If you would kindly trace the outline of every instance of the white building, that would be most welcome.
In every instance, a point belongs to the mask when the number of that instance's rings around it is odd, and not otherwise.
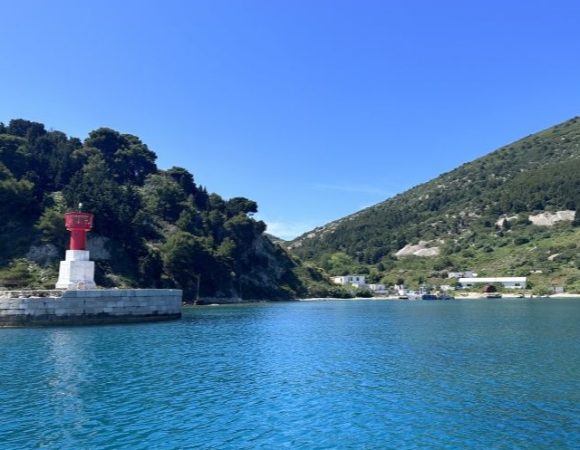
[[[469,288],[475,285],[486,284],[500,284],[504,286],[502,287],[513,289],[525,289],[527,286],[527,277],[483,277],[479,278],[472,277],[468,278],[459,278],[459,282],[463,288]]]
[[[383,284],[369,284],[368,287],[371,291],[378,293],[386,293],[387,291],[386,286]]]
[[[347,275],[345,276],[340,276],[330,277],[333,283],[345,286],[350,286],[358,288],[362,287],[366,287],[365,275]]]

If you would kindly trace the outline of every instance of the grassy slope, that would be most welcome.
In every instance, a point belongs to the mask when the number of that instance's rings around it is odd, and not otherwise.
[[[487,275],[527,275],[532,271],[542,270],[542,274],[532,274],[530,279],[537,284],[567,285],[568,289],[579,290],[578,281],[580,274],[578,256],[579,231],[568,222],[551,227],[538,227],[524,223],[528,215],[540,211],[555,211],[580,207],[580,121],[576,118],[520,140],[375,206],[307,233],[289,244],[289,248],[300,257],[324,268],[333,275],[345,268],[333,266],[330,256],[342,251],[352,258],[351,270],[369,270],[373,279],[394,282],[397,277],[406,277],[414,283],[427,279],[432,272],[471,268]],[[432,258],[407,258],[393,259],[393,254],[407,243],[416,243],[421,240],[431,241],[442,249],[441,257]],[[496,229],[495,222],[503,213],[509,216],[518,215],[520,220],[512,220],[511,230]],[[547,257],[557,253],[561,254],[550,262]],[[433,282],[444,282],[432,277]]]

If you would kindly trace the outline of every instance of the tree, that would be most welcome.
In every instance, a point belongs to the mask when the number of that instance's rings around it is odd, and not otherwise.
[[[209,196],[207,190],[202,186],[200,186],[194,197],[195,205],[200,211],[205,211],[211,209],[209,202]]]
[[[216,252],[216,256],[222,259],[223,262],[233,267],[235,261],[237,250],[237,245],[231,238],[226,238],[218,247]]]
[[[31,247],[46,242],[64,246],[68,237],[62,217],[67,208],[76,208],[82,201],[84,210],[96,214],[92,235],[106,237],[111,259],[97,263],[97,276],[113,285],[124,284],[161,287],[166,286],[182,286],[193,296],[198,290],[203,295],[232,296],[236,287],[254,298],[288,298],[306,291],[302,280],[309,277],[308,272],[299,280],[293,270],[297,265],[284,251],[261,237],[265,229],[265,224],[250,217],[258,209],[256,203],[243,197],[235,197],[227,202],[217,194],[209,194],[205,187],[196,185],[192,174],[184,168],[174,167],[166,171],[159,171],[155,165],[156,155],[138,137],[103,128],[92,131],[84,142],[58,131],[46,131],[43,124],[17,119],[7,125],[0,124],[0,218],[0,269],[11,261],[24,256]],[[119,278],[106,275],[120,274]]]
[[[35,186],[30,182],[26,180],[16,180],[4,165],[0,162],[0,215],[5,222],[15,219],[21,219],[30,216],[31,211],[35,211],[37,209],[33,191]]]
[[[42,232],[42,239],[46,242],[51,243],[62,249],[66,247],[66,244],[69,237],[69,233],[64,226],[64,212],[63,208],[57,206],[55,207],[45,209],[35,227]]]
[[[116,152],[121,149],[128,148],[129,146],[129,142],[127,138],[115,130],[108,128],[100,128],[90,132],[88,137],[84,142],[84,146],[88,148],[94,148],[98,149],[106,160],[111,160]]]
[[[33,140],[42,135],[46,133],[45,129],[43,124],[22,119],[14,119],[9,122],[8,129],[8,134],[15,136],[23,137],[27,137],[29,140]]]
[[[71,182],[63,191],[63,195],[66,205],[70,208],[76,207],[81,202],[84,208],[95,215],[94,231],[115,240],[127,248],[137,249],[140,245],[134,229],[131,225],[141,207],[141,200],[136,190],[131,186],[121,186],[110,177],[108,167],[103,157],[99,155],[92,155],[80,172],[76,173]]]
[[[144,185],[141,191],[143,196],[144,205],[149,212],[169,222],[174,222],[178,219],[186,199],[186,195],[180,185],[171,178],[162,173],[154,174],[148,176]]]
[[[114,155],[114,172],[118,182],[123,184],[128,183],[142,186],[147,176],[155,172],[157,168],[155,163],[156,157],[155,153],[148,149],[139,139],[129,135],[125,135],[130,144],[128,148],[122,148],[116,151]]]
[[[29,269],[29,261],[22,259],[17,259],[11,263],[8,267],[0,272],[0,283],[5,286],[20,288],[30,286],[34,281]]]
[[[188,232],[195,235],[200,233],[202,229],[202,220],[199,214],[192,205],[186,204],[180,213],[179,217],[175,223],[180,230]]]
[[[226,203],[222,197],[217,194],[213,193],[209,195],[209,207],[213,210],[220,211],[218,212],[225,213],[226,211]]]
[[[256,202],[243,197],[234,197],[226,202],[226,210],[229,218],[241,214],[252,214],[257,212],[257,204]]]
[[[347,274],[351,271],[355,264],[355,263],[352,257],[343,252],[335,252],[330,256],[329,263],[329,272],[332,274]]]
[[[139,261],[139,272],[141,276],[141,283],[146,286],[157,287],[161,287],[161,276],[163,272],[163,262],[159,250],[154,248],[148,248],[146,253]]]
[[[256,222],[242,214],[240,214],[228,220],[224,225],[225,230],[228,236],[242,247],[245,247],[250,245],[256,236],[260,234],[255,228]]]
[[[161,249],[161,255],[165,273],[179,287],[185,290],[188,296],[198,298],[200,294],[205,295],[214,295],[219,288],[220,281],[229,286],[228,276],[230,270],[214,257],[211,246],[211,241],[206,238],[197,237],[185,232],[177,232],[170,236]]]
[[[24,147],[26,142],[23,138],[7,135],[0,135],[0,163],[12,173],[15,176],[19,178],[29,169],[30,163],[30,156],[24,152]]]
[[[175,181],[178,185],[182,188],[186,195],[195,195],[197,192],[197,187],[194,181],[193,175],[188,171],[181,167],[175,167],[175,166],[165,171],[165,174]]]

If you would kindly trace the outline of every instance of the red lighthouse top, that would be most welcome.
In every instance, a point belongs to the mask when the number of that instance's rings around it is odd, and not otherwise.
[[[86,233],[92,228],[93,220],[93,214],[85,212],[78,211],[76,212],[69,212],[65,214],[65,225],[67,230],[71,231],[70,246],[70,250],[86,250]]]

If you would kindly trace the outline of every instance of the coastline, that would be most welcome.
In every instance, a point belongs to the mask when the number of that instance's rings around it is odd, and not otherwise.
[[[281,300],[263,300],[251,299],[245,300],[235,299],[238,301],[226,301],[222,298],[205,298],[203,302],[197,304],[184,302],[183,307],[188,308],[214,306],[231,306],[248,305],[260,303],[305,302],[328,301],[362,301],[366,300],[371,301],[417,301],[422,299],[415,299],[411,300],[405,299],[400,299],[394,296],[388,296],[384,297],[364,297],[342,298],[325,297],[309,298],[304,298]],[[580,294],[575,294],[565,293],[546,296],[530,296],[530,294],[526,294],[525,297],[519,297],[519,294],[503,293],[501,299],[580,299]],[[456,295],[454,300],[490,300],[479,293],[464,293]]]
[[[372,300],[379,301],[388,300],[415,301],[420,299],[409,300],[405,299],[400,299],[395,296],[388,296],[384,297],[374,297],[368,298],[364,297],[342,298],[313,298],[299,299],[297,300],[303,302],[316,301],[349,301]],[[502,293],[502,299],[535,299],[544,298],[555,299],[580,299],[580,294],[563,293],[546,296],[532,296],[526,293],[524,297],[518,296],[521,294],[509,293]],[[484,294],[478,293],[459,293],[455,295],[455,300],[489,300]]]
[[[580,298],[580,294],[573,294],[567,293],[555,294],[543,296],[533,295],[526,293],[525,292],[524,297],[520,297],[521,293],[501,293],[504,299],[508,298],[517,299],[526,298],[524,299],[537,298]],[[457,294],[455,299],[487,299],[483,294],[477,293],[469,293],[465,294]]]

